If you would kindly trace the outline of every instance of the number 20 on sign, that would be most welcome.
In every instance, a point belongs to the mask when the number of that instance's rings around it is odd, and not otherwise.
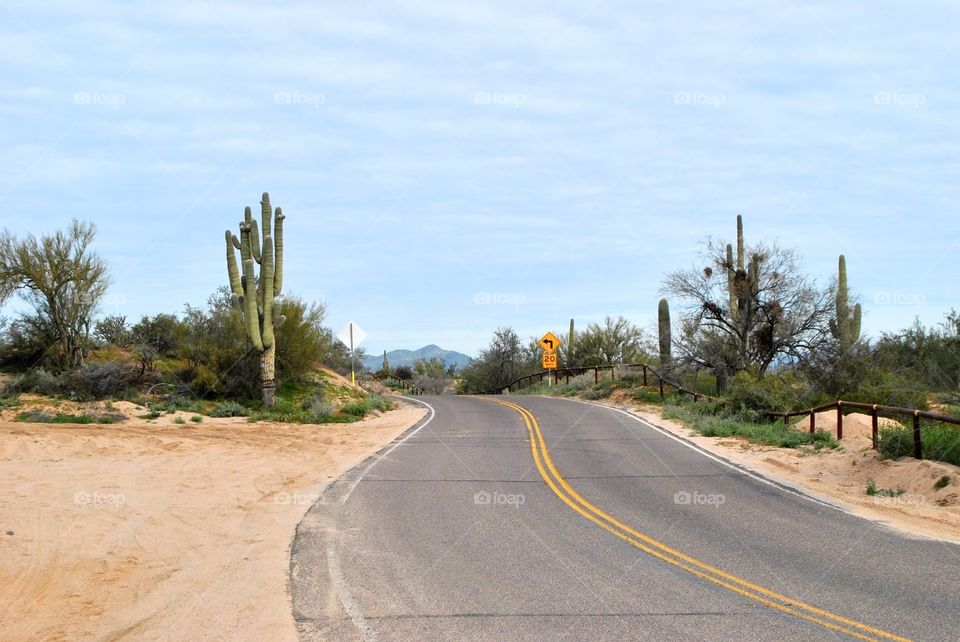
[[[557,358],[557,354],[554,352],[545,352],[542,357],[542,367],[545,369],[556,369],[558,363]]]

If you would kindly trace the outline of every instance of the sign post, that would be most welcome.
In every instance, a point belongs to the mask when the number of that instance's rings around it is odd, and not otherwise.
[[[351,367],[351,381],[353,386],[356,387],[356,368],[355,349],[368,335],[354,322],[350,321],[337,335],[338,340],[339,340],[350,349]]]

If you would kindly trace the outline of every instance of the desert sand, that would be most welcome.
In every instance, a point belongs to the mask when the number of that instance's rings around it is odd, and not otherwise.
[[[0,640],[144,639],[149,640],[297,640],[287,595],[288,555],[295,528],[323,486],[397,437],[426,413],[419,407],[405,406],[359,423],[322,425],[251,424],[242,419],[204,419],[203,423],[172,424],[173,415],[151,423],[141,420],[112,425],[61,425],[0,422],[0,566]]]

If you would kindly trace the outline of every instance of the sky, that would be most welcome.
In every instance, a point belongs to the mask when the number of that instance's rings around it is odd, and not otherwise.
[[[955,3],[715,2],[376,2],[56,2],[0,0],[0,224],[19,235],[48,233],[79,217],[99,226],[95,249],[110,265],[112,285],[101,311],[130,319],[199,304],[227,280],[223,236],[265,192],[286,212],[285,291],[325,303],[334,331],[352,319],[369,335],[364,345],[370,353],[430,344],[475,355],[498,326],[512,326],[524,337],[621,314],[651,329],[665,274],[703,263],[698,254],[707,238],[732,240],[737,213],[744,216],[747,241],[776,242],[798,251],[805,270],[825,284],[835,273],[838,254],[846,254],[851,287],[864,304],[864,331],[872,337],[913,323],[937,324],[959,297],[954,268],[960,246],[960,121],[959,8]]]

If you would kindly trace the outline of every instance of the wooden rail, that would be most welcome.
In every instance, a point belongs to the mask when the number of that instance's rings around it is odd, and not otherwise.
[[[696,403],[700,398],[713,400],[714,397],[684,388],[682,385],[663,377],[657,369],[645,363],[632,363],[630,364],[615,364],[552,369],[539,372],[521,377],[501,387],[490,389],[477,393],[482,395],[495,394],[508,394],[532,386],[535,382],[541,384],[552,376],[554,383],[558,384],[562,376],[567,384],[572,377],[582,375],[592,371],[594,376],[594,382],[599,383],[602,371],[610,371],[611,382],[616,380],[616,369],[642,369],[644,387],[648,386],[649,375],[656,376],[660,397],[665,397],[665,386],[673,389],[682,395],[690,395]]]
[[[960,425],[960,418],[921,410],[875,404],[839,400],[809,409],[790,412],[768,412],[766,416],[777,417],[782,417],[786,426],[790,417],[809,416],[810,420],[809,432],[816,432],[816,413],[835,409],[837,413],[837,440],[843,440],[843,412],[845,408],[849,408],[870,411],[872,422],[872,449],[878,449],[879,430],[878,419],[881,414],[888,415],[908,416],[912,418],[913,445],[914,449],[913,456],[918,459],[922,459],[922,448],[921,419],[926,419],[954,425]]]
[[[838,400],[812,408],[789,412],[767,412],[766,416],[782,418],[786,426],[791,417],[810,416],[809,432],[816,433],[816,413],[832,410],[837,410],[837,440],[843,440],[843,409],[867,410],[872,418],[872,447],[877,450],[879,437],[878,417],[892,415],[912,418],[913,456],[922,460],[922,431],[921,418],[960,426],[960,418],[916,409]],[[477,394],[508,394],[531,386],[535,383],[542,384],[545,379],[552,377],[556,385],[562,376],[568,384],[571,377],[593,372],[595,383],[599,383],[602,371],[609,371],[611,380],[616,380],[616,369],[642,369],[644,387],[648,386],[649,375],[655,375],[661,398],[665,397],[665,386],[674,389],[681,395],[690,395],[696,403],[700,398],[715,400],[711,396],[687,389],[680,384],[663,377],[657,369],[645,363],[615,364],[546,370],[521,377],[503,386],[483,391]]]
[[[396,381],[402,389],[414,395],[423,395],[425,390],[421,387],[416,385],[409,381],[392,375],[388,376],[383,381],[391,380]]]

